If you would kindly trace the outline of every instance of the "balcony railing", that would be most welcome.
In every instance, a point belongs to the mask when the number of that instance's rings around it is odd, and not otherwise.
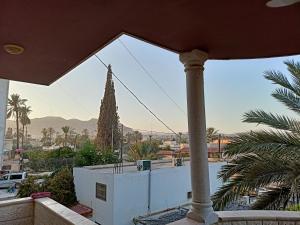
[[[3,201],[0,202],[0,224],[11,225],[96,225],[96,224],[53,200],[49,198],[42,198],[33,200],[32,198],[22,198],[18,199]]]
[[[259,210],[246,210],[244,211],[223,211],[217,212],[219,218],[218,225],[300,225],[300,212],[284,211]],[[168,225],[197,225],[201,224],[186,218],[170,224]]]

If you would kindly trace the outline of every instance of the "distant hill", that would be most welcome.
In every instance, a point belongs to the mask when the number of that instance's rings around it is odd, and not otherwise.
[[[57,132],[61,133],[61,127],[65,126],[69,126],[74,129],[77,133],[81,133],[83,129],[88,129],[90,133],[92,136],[96,135],[97,125],[97,119],[94,118],[87,121],[84,121],[76,119],[70,119],[68,120],[61,117],[52,117],[48,116],[48,117],[37,118],[31,119],[31,125],[28,126],[28,133],[32,135],[32,137],[37,138],[41,137],[41,130],[44,128],[52,127]],[[6,128],[10,127],[14,129],[16,128],[15,121],[11,120],[7,120],[6,124]],[[124,125],[124,134],[125,134],[134,130]]]

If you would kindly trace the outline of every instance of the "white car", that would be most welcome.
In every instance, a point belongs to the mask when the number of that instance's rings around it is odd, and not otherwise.
[[[10,173],[6,174],[2,177],[0,179],[0,188],[7,188],[18,185],[19,184],[27,177],[27,173],[25,172],[19,172],[15,173]]]

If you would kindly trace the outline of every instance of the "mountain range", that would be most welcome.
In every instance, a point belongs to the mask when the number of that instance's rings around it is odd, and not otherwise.
[[[89,120],[85,121],[84,121],[77,119],[65,119],[61,117],[56,117],[46,116],[48,117],[36,118],[31,119],[31,123],[28,127],[28,134],[32,135],[32,137],[36,138],[40,138],[42,129],[52,127],[57,132],[62,133],[62,132],[61,128],[64,126],[68,126],[78,133],[81,134],[83,129],[88,129],[91,136],[95,136],[97,131],[97,119],[93,118]],[[7,120],[6,123],[6,128],[11,127],[14,131],[16,128],[16,124],[14,120]],[[132,128],[126,127],[124,124],[123,129],[124,136],[127,132],[132,132],[133,130]]]

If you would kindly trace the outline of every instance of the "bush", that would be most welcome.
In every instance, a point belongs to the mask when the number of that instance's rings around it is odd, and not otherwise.
[[[44,183],[40,184],[37,183],[38,177],[33,177],[31,176],[21,183],[17,196],[21,198],[30,196],[32,193],[44,191],[51,192],[51,198],[63,205],[67,206],[71,206],[77,202],[76,197],[74,184],[73,177],[71,170],[67,168],[62,168],[51,175],[51,177],[46,177]]]
[[[118,156],[114,152],[109,149],[104,149],[99,151],[97,150],[95,145],[88,141],[83,146],[77,153],[75,159],[75,166],[81,167],[84,166],[107,164],[111,164],[119,162],[118,161]]]
[[[73,176],[72,171],[68,168],[63,168],[57,172],[48,180],[46,190],[47,188],[47,191],[51,192],[51,198],[52,198],[58,202],[66,206],[70,206],[77,202],[75,191]]]
[[[43,185],[38,184],[37,181],[38,178],[37,177],[29,176],[28,178],[24,180],[21,184],[18,192],[17,197],[21,198],[30,196],[32,193],[44,191],[44,189]]]

